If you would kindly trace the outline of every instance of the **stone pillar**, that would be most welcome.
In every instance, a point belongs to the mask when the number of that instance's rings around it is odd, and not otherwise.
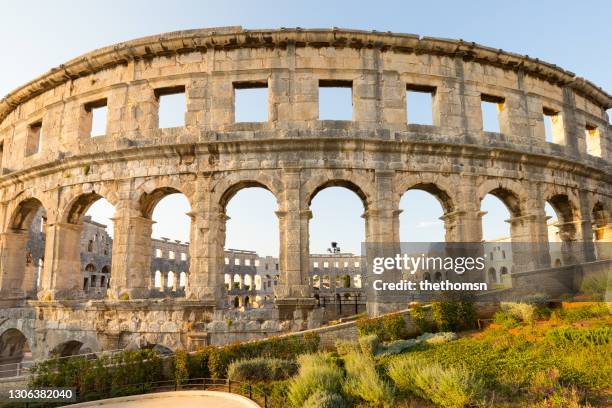
[[[58,222],[53,224],[48,224],[46,229],[45,260],[38,296],[39,300],[49,300],[81,297],[83,295],[82,284],[81,261],[80,257],[82,225]]]
[[[482,241],[482,217],[485,213],[476,208],[462,208],[445,214],[439,219],[444,222],[445,228],[445,242],[452,242],[477,243]]]
[[[521,216],[513,217],[506,221],[510,224],[512,248],[512,258],[515,272],[527,271],[548,268],[550,265],[550,255],[547,230],[547,217],[542,203],[539,207],[530,209],[528,213]]]
[[[554,224],[558,229],[561,242],[560,250],[563,257],[562,261],[564,265],[580,264],[588,260],[593,260],[592,249],[592,238],[588,237],[592,234],[590,220],[575,220],[577,221],[563,222],[561,221]]]
[[[26,267],[26,246],[28,239],[28,231],[18,231],[16,232],[8,232],[0,234],[0,293],[2,293],[2,297],[19,297],[24,295],[22,288],[22,277]]]
[[[593,228],[595,243],[596,259],[599,260],[612,259],[612,224],[603,224],[605,225],[596,226]]]
[[[393,184],[395,173],[391,171],[377,171],[375,175],[375,195],[367,206],[364,216],[366,223],[366,247],[365,254],[368,266],[373,264],[373,257],[393,257],[401,252],[399,241],[399,216],[401,212],[395,207],[396,203],[392,199],[394,191]],[[403,278],[401,270],[386,270],[383,275],[373,275],[371,269],[366,272],[365,287],[367,298],[367,310],[370,315],[378,315],[392,311],[405,309],[411,300],[406,292],[384,293],[373,290],[373,280],[383,278],[387,282],[398,282]]]
[[[150,269],[151,255],[151,237],[153,221],[140,215],[138,210],[132,209],[129,202],[123,202],[118,205],[113,221],[114,229],[114,235],[112,253],[111,284],[107,293],[110,298],[122,300],[148,298],[152,286]]]
[[[276,303],[281,319],[291,318],[295,311],[301,311],[302,318],[306,318],[307,312],[315,306],[315,299],[311,297],[310,288],[308,284],[309,256],[309,239],[308,224],[312,214],[300,200],[300,190],[301,182],[299,169],[285,169],[283,176],[284,189],[279,210],[276,213],[279,219],[280,239],[279,259],[280,277],[280,282],[274,289],[277,298]]]

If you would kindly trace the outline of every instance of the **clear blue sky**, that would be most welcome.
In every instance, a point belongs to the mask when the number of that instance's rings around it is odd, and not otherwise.
[[[612,1],[530,1],[493,2],[489,1],[452,2],[394,1],[310,1],[306,2],[274,1],[117,1],[80,2],[56,0],[51,1],[4,1],[0,14],[0,38],[4,38],[0,95],[4,95],[15,88],[54,67],[85,52],[114,43],[161,32],[213,26],[241,25],[245,28],[316,27],[339,27],[411,33],[427,36],[458,38],[535,57],[551,62],[585,77],[608,91],[612,91],[612,54],[610,44],[612,37]],[[312,207],[315,218],[311,221],[311,253],[324,251],[331,240],[337,240],[344,250],[358,252],[364,235],[363,208],[355,194],[340,188],[324,191],[314,199]],[[238,194],[228,207],[228,214],[232,217],[228,225],[227,247],[258,250],[262,255],[278,253],[278,240],[275,199],[265,191],[250,189]],[[401,237],[403,241],[431,241],[443,239],[443,227],[438,217],[443,213],[438,203],[424,193],[411,192],[402,200]],[[187,201],[170,197],[161,202],[155,213],[154,235],[184,240],[188,240],[188,216],[176,218],[175,214],[189,211]],[[486,239],[507,234],[507,211],[494,200],[485,200],[482,209],[489,212],[484,219]],[[113,210],[101,202],[90,211],[99,221],[108,222]],[[247,111],[244,118],[252,118],[262,114]]]

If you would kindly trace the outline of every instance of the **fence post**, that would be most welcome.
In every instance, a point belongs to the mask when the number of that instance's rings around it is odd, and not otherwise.
[[[21,362],[18,362],[17,365],[17,369],[16,376],[18,377],[20,376],[21,366]]]
[[[231,381],[229,378],[227,381],[228,388],[228,392],[231,393]]]
[[[264,390],[264,408],[267,408],[267,394]]]
[[[252,399],[252,386],[253,385],[249,384],[249,399]]]

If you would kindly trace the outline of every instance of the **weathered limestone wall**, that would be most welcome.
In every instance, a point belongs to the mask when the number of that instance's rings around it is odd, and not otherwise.
[[[234,28],[186,31],[144,38],[101,49],[69,62],[14,91],[0,102],[0,142],[3,148],[0,182],[0,291],[6,299],[19,299],[24,277],[26,233],[34,213],[43,207],[47,218],[44,268],[36,307],[59,325],[89,318],[77,302],[58,310],[55,303],[80,297],[78,244],[86,209],[102,196],[115,206],[112,278],[106,302],[121,309],[122,302],[148,298],[151,292],[150,263],[151,214],[156,204],[167,194],[181,191],[191,203],[190,276],[184,297],[208,313],[223,308],[224,282],[225,205],[243,187],[262,186],[278,198],[280,283],[275,289],[279,319],[305,318],[314,305],[309,281],[309,236],[310,202],[320,189],[344,185],[363,199],[367,242],[392,243],[399,241],[399,202],[403,193],[414,188],[433,193],[443,205],[447,241],[481,242],[482,236],[480,203],[485,194],[494,194],[505,203],[511,214],[512,241],[548,245],[544,205],[548,200],[559,214],[559,228],[566,252],[577,262],[594,261],[601,241],[610,238],[612,129],[605,111],[612,106],[612,97],[589,82],[555,66],[526,57],[465,42],[404,35],[342,30],[245,30]],[[348,85],[352,88],[353,121],[318,120],[320,82]],[[268,86],[268,121],[263,123],[235,123],[235,89],[255,84]],[[185,127],[159,129],[159,94],[184,89],[186,97]],[[433,95],[433,126],[410,124],[410,107],[406,110],[406,89],[428,90]],[[483,132],[481,101],[498,100],[500,133]],[[108,106],[107,135],[90,138],[91,106]],[[517,271],[547,268],[551,261],[516,248]],[[104,325],[90,330],[111,332],[140,312],[129,307]],[[179,310],[164,327],[175,337],[185,335]],[[543,113],[554,115],[554,144],[545,141]],[[587,153],[587,127],[597,136],[599,152]],[[370,298],[374,314],[386,310]]]

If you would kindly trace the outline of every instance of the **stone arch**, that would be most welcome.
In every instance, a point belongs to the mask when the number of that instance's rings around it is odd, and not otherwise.
[[[232,288],[237,284],[238,288],[236,289],[242,289],[243,287],[243,281],[241,275],[240,275],[237,273],[233,275]]]
[[[313,188],[308,188],[308,192],[306,196],[307,197],[306,202],[308,206],[310,206],[314,198],[318,193],[327,188],[332,187],[342,187],[347,189],[351,191],[357,195],[360,199],[366,211],[370,204],[372,195],[367,193],[360,185],[351,180],[339,178],[325,181],[319,184]]]
[[[412,173],[402,173],[397,176],[395,181],[394,208],[399,208],[399,204],[402,197],[408,190],[419,190],[427,192],[436,198],[440,203],[445,214],[452,212],[456,210],[456,185],[448,177],[444,177],[438,174],[426,173],[420,173],[416,174]]]
[[[0,336],[0,365],[4,366],[3,371],[0,375],[0,377],[7,377],[12,375],[16,375],[19,370],[18,363],[31,360],[32,358],[32,352],[30,343],[27,337],[23,332],[16,328],[7,328]]]
[[[494,267],[490,267],[487,272],[487,281],[490,283],[496,283],[497,281],[497,273]]]
[[[8,230],[14,232],[27,231],[31,223],[39,210],[41,209],[46,213],[46,209],[41,200],[34,197],[30,197],[23,200],[19,201],[12,213],[9,223]]]
[[[479,202],[481,202],[487,194],[491,194],[500,200],[506,207],[512,217],[519,217],[524,214],[524,203],[521,197],[521,195],[514,190],[503,186],[498,186],[491,188],[481,186],[479,189]],[[503,185],[507,183],[499,183]]]
[[[284,188],[282,181],[278,175],[256,172],[251,172],[237,171],[221,176],[218,182],[211,188],[212,198],[212,202],[218,204],[221,211],[224,212],[227,205],[232,198],[241,190],[246,188],[257,187],[263,188],[269,191],[276,199],[278,203]]]
[[[81,351],[82,349],[87,348],[83,342],[76,340],[69,340],[61,343],[55,346],[50,352],[50,356],[63,357],[72,356],[74,355],[83,354]]]
[[[89,208],[97,201],[104,198],[116,208],[116,201],[114,203],[104,196],[95,192],[85,193],[79,194],[73,197],[64,208],[61,218],[63,222],[77,225],[81,225],[84,217]]]
[[[138,202],[140,211],[144,218],[151,219],[154,210],[161,200],[170,195],[175,194],[180,194],[184,195],[187,199],[191,208],[193,208],[193,204],[188,195],[183,192],[183,191],[173,187],[159,187],[149,192],[143,191],[140,195]]]

